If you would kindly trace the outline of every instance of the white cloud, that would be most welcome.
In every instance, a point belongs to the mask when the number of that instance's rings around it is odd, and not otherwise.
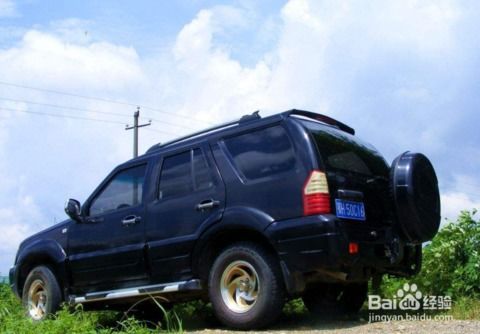
[[[6,230],[5,228],[0,235],[0,254],[12,254],[12,251],[16,249],[19,243],[28,236],[47,226],[49,222],[45,221],[40,209],[34,202],[31,196],[24,196],[16,199],[13,207],[4,208],[4,207],[0,208],[0,220],[4,222],[11,222]]]
[[[244,67],[237,61],[231,58],[227,50],[213,43],[214,33],[221,33],[223,26],[219,23],[232,24],[227,18],[233,16],[233,9],[227,12],[223,9],[222,11],[214,10],[202,10],[193,21],[186,25],[179,33],[173,48],[175,70],[170,74],[177,78],[178,90],[176,97],[177,101],[181,101],[180,112],[184,110],[195,111],[208,119],[228,118],[227,111],[231,115],[239,115],[256,109],[261,95],[266,89],[270,76],[270,69],[264,61],[260,61],[253,67]],[[227,17],[222,17],[226,13]]]
[[[441,191],[441,198],[442,218],[455,221],[459,214],[463,210],[470,210],[475,209],[480,210],[480,180],[469,175],[459,174],[455,174],[452,178],[451,182],[445,182],[445,186],[443,191]]]
[[[441,195],[442,217],[443,219],[447,219],[451,221],[455,221],[461,211],[466,210],[470,211],[474,209],[480,210],[480,199],[471,197],[468,193],[456,192],[447,192]]]
[[[25,194],[25,181],[23,177],[13,176],[9,179],[6,172],[4,174],[0,167],[0,173],[2,176],[2,187],[0,191],[0,198],[2,201],[0,208],[0,219],[2,230],[0,234],[0,274],[7,274],[8,267],[12,265],[15,254],[21,241],[30,235],[41,230],[51,224],[51,220],[46,217],[43,210],[35,202],[32,196]]]
[[[84,46],[66,42],[50,34],[34,30],[31,30],[25,34],[20,44],[13,48],[0,53],[0,73],[3,78],[11,78],[19,82],[36,82],[38,86],[57,87],[71,91],[85,90],[85,86],[90,90],[113,90],[135,85],[143,80],[143,75],[140,68],[138,57],[134,49],[126,47],[113,45],[106,42],[96,42]]]
[[[454,1],[374,1],[369,3],[353,1],[321,2],[302,0],[290,0],[265,29],[273,46],[247,65],[235,57],[229,36],[255,32],[249,31],[254,13],[244,8],[220,6],[202,10],[179,31],[172,44],[157,54],[141,55],[132,47],[93,39],[89,31],[91,22],[72,18],[55,22],[45,29],[29,29],[12,48],[0,50],[0,79],[7,81],[94,96],[158,106],[167,111],[217,123],[261,108],[263,115],[292,108],[303,108],[330,114],[356,127],[360,136],[376,145],[390,159],[406,149],[420,150],[432,156],[442,187],[442,215],[449,217],[479,204],[478,182],[467,191],[458,185],[473,182],[465,179],[450,184],[443,181],[480,157],[475,137],[464,144],[470,159],[453,150],[445,157],[449,144],[466,135],[461,128],[473,113],[457,112],[449,103],[456,105],[465,98],[457,91],[469,84],[462,74],[466,52],[472,49],[472,42],[458,31],[459,22],[465,19],[465,10]],[[69,197],[84,199],[113,166],[131,156],[131,135],[125,133],[122,126],[79,122],[1,112],[8,120],[0,123],[0,174],[7,185],[0,189],[0,213],[12,220],[9,238],[16,244],[31,223],[50,223],[53,215],[63,219],[62,209],[64,200]],[[14,98],[131,114],[133,108],[1,86],[2,94]],[[203,127],[202,123],[143,110],[144,115],[196,128]],[[170,136],[141,131],[141,150]],[[30,105],[0,101],[0,106],[41,111],[45,109]],[[153,122],[158,129],[180,134],[188,130]],[[17,207],[40,214],[31,216],[17,215]],[[105,118],[97,114],[75,111],[77,115]],[[24,186],[21,192],[14,188],[21,178]],[[0,270],[8,261],[0,258]]]
[[[114,166],[130,157],[131,137],[126,135],[122,124],[93,123],[31,115],[19,112],[1,110],[0,135],[0,173],[2,180],[0,191],[0,219],[3,231],[0,237],[0,270],[4,272],[7,266],[12,264],[14,254],[21,239],[53,223],[54,218],[58,221],[64,219],[63,203],[70,196],[84,199]],[[81,95],[108,96],[113,99],[130,101],[139,99],[134,96],[147,81],[139,57],[134,49],[105,42],[83,40],[78,42],[67,36],[66,25],[62,25],[62,33],[29,30],[14,47],[0,51],[0,76],[3,81],[56,90],[74,92]],[[56,104],[109,112],[132,114],[134,109],[98,102],[6,86],[2,86],[1,98],[16,99],[51,104]],[[104,119],[113,117],[74,110],[61,110],[19,102],[0,100],[0,108],[6,108],[39,112],[63,113],[78,116]],[[116,118],[117,121],[130,122],[129,118]]]

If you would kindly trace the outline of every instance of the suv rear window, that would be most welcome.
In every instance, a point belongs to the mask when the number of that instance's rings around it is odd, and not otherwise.
[[[211,172],[204,155],[201,149],[197,148],[189,151],[165,158],[163,164],[160,179],[160,187],[159,198],[162,199],[182,195],[194,191],[204,190],[214,186]]]
[[[370,176],[388,176],[388,166],[384,159],[372,145],[364,142],[357,137],[331,127],[312,121],[300,120],[301,123],[308,129],[314,140],[318,150],[327,170],[337,170],[367,175]]]
[[[275,126],[254,131],[224,140],[225,145],[233,160],[235,166],[240,173],[247,179],[252,180],[291,170],[295,165],[295,157],[293,147],[285,129],[281,126]]]

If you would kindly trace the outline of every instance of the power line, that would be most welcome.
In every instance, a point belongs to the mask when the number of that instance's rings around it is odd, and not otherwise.
[[[30,114],[48,116],[60,118],[65,118],[81,120],[93,121],[106,123],[119,124],[125,125],[125,122],[115,121],[111,120],[97,119],[84,117],[80,116],[76,116],[60,114],[51,113],[43,112],[39,112],[27,110],[12,109],[10,108],[1,107],[0,110],[6,111],[17,112],[21,112]]]
[[[109,99],[90,96],[72,93],[42,88],[41,88],[13,83],[8,82],[0,81],[0,84],[14,87],[26,89],[39,91],[56,94],[75,97],[85,99],[101,101],[102,102],[118,104],[129,106],[138,106],[135,104],[114,100]]]
[[[74,107],[47,103],[43,103],[25,100],[8,98],[0,97],[0,100],[9,101],[19,103],[24,103],[28,104],[37,105],[61,109],[78,111],[82,111],[101,114],[110,115],[121,117],[129,117],[131,116],[120,113],[103,111]],[[178,127],[183,128],[189,129],[193,130],[194,128],[188,126],[176,124],[171,122],[156,119],[152,118],[142,117],[140,118],[146,120],[151,120],[156,122]]]
[[[156,108],[143,105],[126,102],[110,99],[96,97],[66,92],[36,87],[24,85],[2,81],[0,81],[0,85],[4,85],[19,88],[39,91],[56,94],[74,97],[84,99],[94,100],[102,102],[123,105],[127,106],[140,107],[143,109],[147,109],[155,112],[167,114],[175,117],[184,118],[188,118],[185,116],[183,116]],[[208,124],[212,124],[210,122],[203,120],[195,118],[189,117],[191,119]]]
[[[75,116],[69,115],[59,114],[44,112],[40,112],[27,110],[23,110],[8,108],[0,107],[0,111],[4,111],[19,112],[31,114],[41,116],[47,116],[66,119],[70,119],[88,121],[105,123],[116,124],[126,125],[126,122],[115,121],[113,120],[98,119],[79,116]],[[170,132],[162,130],[151,130],[161,134],[170,135],[176,136],[177,134]],[[8,118],[0,118],[1,119],[10,119]]]
[[[57,104],[43,103],[25,100],[15,99],[0,97],[0,100],[14,102],[19,103],[23,103],[36,105],[49,107],[68,110],[81,111],[110,115],[118,116],[123,117],[129,117],[131,116],[125,114],[113,112],[100,111],[81,108],[68,106],[58,105]]]

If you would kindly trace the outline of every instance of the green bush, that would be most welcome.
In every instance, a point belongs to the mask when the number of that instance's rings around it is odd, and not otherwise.
[[[465,211],[461,213],[456,222],[451,222],[444,226],[430,243],[424,248],[423,265],[421,272],[415,277],[407,279],[384,277],[382,284],[382,292],[385,297],[391,297],[405,282],[416,283],[424,294],[433,295],[451,295],[455,305],[451,312],[455,319],[479,319],[480,312],[480,220],[475,220],[476,210],[471,212]],[[80,306],[73,310],[65,308],[49,319],[40,323],[35,323],[25,316],[23,308],[6,284],[0,284],[0,333],[20,333],[25,334],[32,333],[97,333],[101,334],[126,333],[142,334],[147,333],[170,332],[183,332],[181,318],[189,319],[195,317],[207,318],[212,316],[211,305],[200,302],[193,302],[177,305],[168,313],[162,306],[158,304],[159,314],[164,316],[163,325],[147,326],[147,322],[136,319],[132,317],[109,311],[95,312],[84,312]],[[304,314],[306,310],[301,300],[296,299],[286,304],[284,311],[286,315],[293,315]]]
[[[390,296],[406,282],[416,283],[424,294],[435,295],[450,295],[455,300],[464,297],[474,299],[478,299],[480,295],[480,220],[475,220],[476,210],[471,211],[463,211],[455,222],[449,222],[439,231],[430,244],[423,248],[423,262],[421,272],[415,277],[407,279],[400,279],[385,277],[382,284],[382,291],[385,296]]]

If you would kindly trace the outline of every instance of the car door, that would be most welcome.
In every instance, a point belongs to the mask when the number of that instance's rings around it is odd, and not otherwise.
[[[121,285],[126,281],[140,280],[146,277],[146,272],[143,249],[145,244],[144,233],[145,224],[143,195],[145,191],[144,187],[147,170],[147,162],[125,167],[113,172],[85,204],[83,210],[85,217],[85,222],[73,224],[69,231],[69,260],[74,287],[91,286],[114,288]]]
[[[209,146],[205,144],[200,146],[167,153],[158,160],[158,189],[155,200],[147,206],[147,215],[148,219],[146,227],[147,253],[153,282],[177,281],[191,278],[191,252],[200,232],[207,226],[220,220],[225,204],[225,194],[224,185],[211,154]]]

